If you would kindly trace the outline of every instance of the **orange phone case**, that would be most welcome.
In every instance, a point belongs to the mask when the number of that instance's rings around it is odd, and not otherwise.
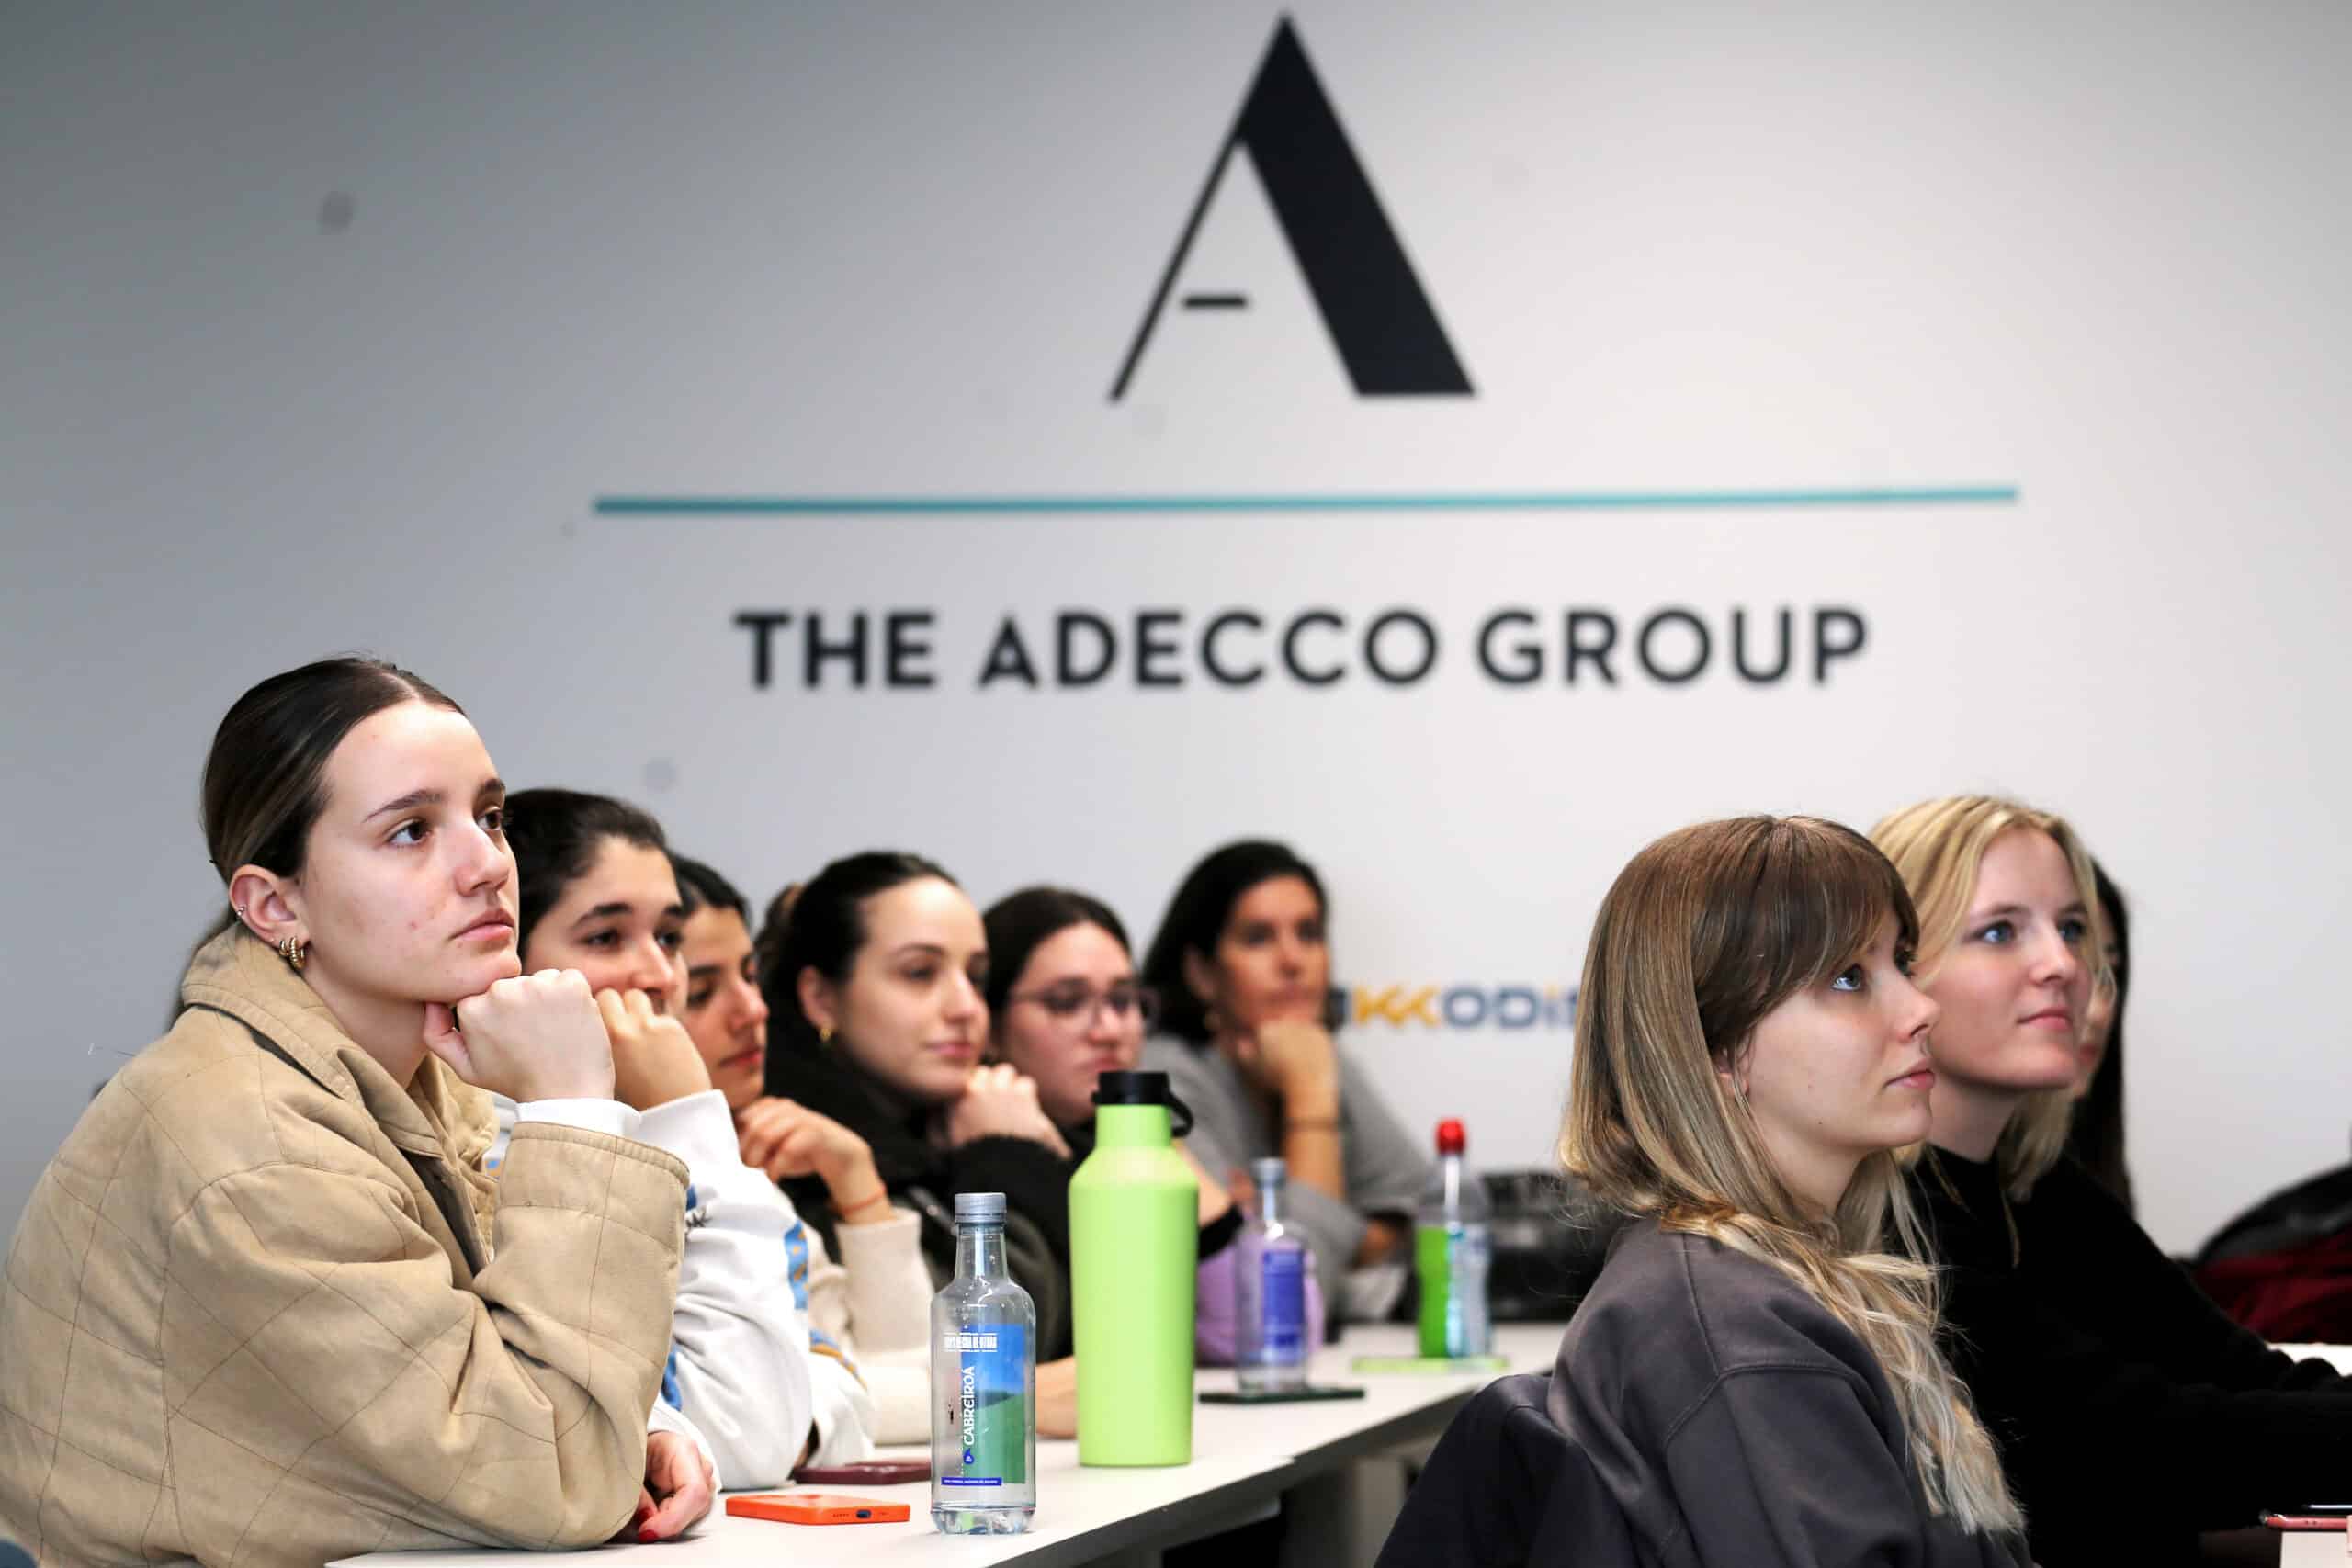
[[[892,1522],[906,1522],[910,1516],[908,1504],[836,1494],[801,1493],[744,1495],[728,1497],[725,1509],[729,1515],[797,1524],[823,1525]]]
[[[2347,1518],[2341,1515],[2314,1516],[2276,1512],[2267,1512],[2261,1516],[2260,1522],[2271,1529],[2283,1531],[2346,1531]]]

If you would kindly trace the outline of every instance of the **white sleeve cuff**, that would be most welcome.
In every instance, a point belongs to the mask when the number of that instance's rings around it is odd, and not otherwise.
[[[732,1117],[721,1090],[712,1089],[693,1094],[650,1108],[642,1112],[636,1131],[629,1135],[685,1160],[691,1169],[740,1164],[741,1156]]]
[[[615,1100],[578,1099],[551,1099],[519,1103],[515,1115],[518,1122],[541,1121],[635,1140],[639,1137],[640,1112]]]

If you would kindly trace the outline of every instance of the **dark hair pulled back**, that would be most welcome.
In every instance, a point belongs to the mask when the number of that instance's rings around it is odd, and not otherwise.
[[[865,852],[832,862],[800,889],[775,942],[763,929],[760,964],[763,989],[772,1013],[768,1078],[771,1092],[787,1092],[792,1075],[785,1058],[819,1050],[819,1039],[800,1003],[798,976],[810,967],[836,984],[846,981],[868,936],[864,906],[870,897],[908,883],[934,879],[959,886],[941,866],[921,856],[899,852]]]
[[[325,772],[333,754],[355,728],[377,713],[413,701],[463,715],[458,704],[419,676],[388,661],[360,654],[317,660],[270,677],[251,687],[232,704],[217,728],[201,776],[200,812],[209,857],[225,886],[243,865],[255,865],[284,877],[300,877],[305,869],[308,839],[326,804]],[[225,910],[207,933],[208,940],[235,922],[233,911]]]
[[[672,852],[671,861],[679,884],[686,914],[690,917],[707,908],[732,911],[749,926],[749,905],[741,891],[716,869],[703,862]]]
[[[519,907],[515,948],[518,954],[526,951],[532,931],[572,882],[590,870],[605,839],[617,839],[637,847],[668,853],[666,840],[658,821],[643,809],[612,797],[562,788],[540,787],[515,792],[506,798],[505,832],[516,863]]]

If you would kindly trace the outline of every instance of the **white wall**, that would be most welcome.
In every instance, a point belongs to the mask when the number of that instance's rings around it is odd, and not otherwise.
[[[1242,159],[1218,192],[1179,286],[1247,289],[1246,312],[1170,311],[1122,403],[1105,393],[1275,21],[1267,6],[93,6],[17,4],[0,61],[0,635],[8,654],[5,969],[17,1016],[0,1122],[2,1223],[111,1060],[159,1029],[180,957],[220,898],[194,821],[195,779],[212,725],[251,681],[319,653],[359,645],[410,663],[470,706],[507,778],[628,794],[758,894],[850,848],[904,844],[944,859],[981,899],[1045,877],[1099,890],[1147,933],[1185,864],[1238,832],[1288,835],[1329,872],[1344,978],[1370,985],[1568,984],[1606,881],[1640,842],[1703,814],[1804,808],[1859,823],[1928,793],[1998,787],[2070,813],[2136,900],[2130,1116],[2146,1218],[2177,1249],[2269,1188],[2346,1157],[2347,1065],[2335,1000],[2352,853],[2338,828],[2352,322],[2341,301],[2352,124],[2339,85],[2352,19],[2334,6],[1300,7],[1304,42],[1477,391],[1472,399],[1357,399]],[[1356,622],[1401,604],[1440,626],[1441,664],[1417,686],[1204,683],[1055,693],[973,685],[997,619],[1060,610],[1337,608]],[[1321,493],[1958,485],[2015,484],[2007,505],[1416,513],[628,519],[592,511],[603,494]],[[1479,674],[1468,636],[1498,606],[1562,609],[1774,608],[1857,607],[1871,641],[1828,678],[1750,687],[1716,667],[1689,686],[1499,685]],[[1566,1036],[1370,1025],[1350,1032],[1414,1122],[1458,1111],[1497,1163],[1544,1160],[1565,1082]],[[739,610],[935,612],[930,691],[753,689]]]

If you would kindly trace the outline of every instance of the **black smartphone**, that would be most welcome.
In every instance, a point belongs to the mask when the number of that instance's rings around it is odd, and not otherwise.
[[[1362,1386],[1308,1385],[1295,1390],[1282,1391],[1204,1390],[1198,1395],[1202,1403],[1251,1404],[1355,1399],[1363,1397],[1365,1391]]]

